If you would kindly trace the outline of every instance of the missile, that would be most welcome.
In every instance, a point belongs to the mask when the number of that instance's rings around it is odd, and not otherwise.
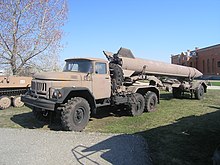
[[[135,76],[139,74],[155,75],[162,76],[183,77],[181,78],[196,78],[202,76],[203,74],[195,68],[191,67],[184,66],[157,61],[152,60],[148,60],[139,58],[135,58],[131,51],[128,49],[124,48],[120,48],[118,52],[117,53],[112,55],[108,52],[104,52],[108,59],[115,61],[120,65],[123,70],[125,78],[126,77],[130,77]]]

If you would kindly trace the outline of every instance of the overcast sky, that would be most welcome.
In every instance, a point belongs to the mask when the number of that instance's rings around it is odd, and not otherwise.
[[[136,0],[69,0],[69,16],[64,28],[65,35],[63,39],[64,48],[61,52],[61,60],[72,57],[93,57],[104,58],[102,51],[105,50],[115,52],[121,47],[130,48],[136,57],[162,61],[170,63],[170,58],[171,54],[177,54],[187,50],[188,49],[193,50],[197,47],[202,48],[220,43],[220,0]]]

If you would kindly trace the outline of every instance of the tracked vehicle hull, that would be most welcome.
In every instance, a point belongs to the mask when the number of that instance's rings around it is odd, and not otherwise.
[[[21,100],[21,95],[26,93],[30,86],[32,78],[30,77],[24,77],[6,76],[0,76],[0,109],[6,109],[10,107],[12,105],[15,107],[20,107],[24,105],[23,101],[22,103]]]

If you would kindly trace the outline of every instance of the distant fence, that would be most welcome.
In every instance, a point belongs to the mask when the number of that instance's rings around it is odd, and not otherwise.
[[[218,75],[204,75],[200,78],[206,80],[219,80],[220,82],[220,76]]]

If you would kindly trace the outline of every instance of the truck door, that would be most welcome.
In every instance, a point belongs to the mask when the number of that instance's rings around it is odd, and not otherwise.
[[[95,97],[95,99],[109,98],[111,94],[111,82],[110,77],[107,66],[108,67],[107,63],[101,62],[95,62],[95,66],[94,67],[95,69],[92,80],[93,94]]]

